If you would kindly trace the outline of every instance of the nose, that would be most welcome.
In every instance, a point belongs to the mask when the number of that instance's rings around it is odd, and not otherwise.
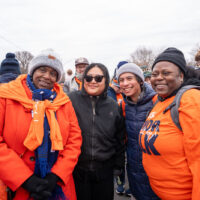
[[[85,69],[86,68],[80,68],[80,73],[84,73]]]
[[[125,80],[121,81],[120,80],[119,85],[121,90],[127,86],[127,81]]]
[[[51,73],[47,72],[43,74],[43,77],[47,79],[50,79],[50,74]]]
[[[94,83],[92,82],[96,83],[95,78],[94,79],[93,77],[91,82]]]
[[[156,78],[156,79],[160,80],[164,78],[163,77],[162,73],[159,73]]]
[[[128,84],[128,82],[125,78],[122,83],[123,86]]]

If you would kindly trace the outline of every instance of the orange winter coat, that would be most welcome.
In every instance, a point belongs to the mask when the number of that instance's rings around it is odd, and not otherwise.
[[[32,110],[24,106],[18,101],[7,98],[0,98],[0,168],[0,179],[9,187],[14,191],[17,191],[14,200],[27,200],[30,194],[21,187],[22,183],[34,173],[35,159],[34,151],[30,150],[26,147],[24,142],[27,138],[27,134],[31,131],[29,130],[32,120]],[[63,150],[59,151],[58,159],[52,168],[51,171],[61,178],[62,182],[61,185],[65,194],[68,199],[72,200],[76,199],[75,189],[72,174],[74,168],[78,160],[78,158],[82,141],[81,133],[75,113],[70,100],[67,101],[67,102],[56,109],[56,117],[60,130]],[[22,75],[14,81],[20,81],[28,98],[32,100],[32,94],[26,84],[26,75]],[[62,96],[63,91],[59,85],[55,84],[57,94]],[[0,97],[2,96],[1,93],[2,88],[0,86]],[[12,84],[15,82],[13,81],[7,84]],[[13,87],[13,89],[19,89],[14,87]]]

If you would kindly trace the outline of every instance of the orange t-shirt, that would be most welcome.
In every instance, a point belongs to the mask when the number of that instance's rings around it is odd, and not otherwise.
[[[170,111],[169,109],[164,115],[163,112],[168,105],[172,103],[174,96],[162,102],[158,102],[149,115],[140,132],[139,143],[143,153],[143,162],[144,168],[148,176],[152,188],[157,195],[163,200],[200,200],[200,94],[199,90],[191,89],[184,93],[181,99],[179,110],[179,117],[181,126],[183,131],[181,131],[176,127],[171,118]]]

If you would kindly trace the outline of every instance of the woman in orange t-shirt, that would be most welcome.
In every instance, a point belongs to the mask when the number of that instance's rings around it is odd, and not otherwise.
[[[182,52],[175,48],[168,48],[156,58],[153,64],[151,82],[152,86],[158,95],[158,102],[154,107],[150,113],[140,132],[139,142],[143,152],[143,162],[144,168],[149,178],[151,186],[155,193],[163,200],[200,200],[200,136],[199,131],[200,125],[199,121],[200,117],[200,92],[196,89],[191,89],[185,92],[181,98],[179,110],[179,118],[182,131],[178,129],[171,119],[170,110],[163,112],[172,102],[176,94],[181,87],[185,85],[200,85],[199,79],[193,77],[189,77],[184,56]]]

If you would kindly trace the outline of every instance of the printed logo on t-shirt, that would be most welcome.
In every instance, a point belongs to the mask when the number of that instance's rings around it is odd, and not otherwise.
[[[143,152],[151,155],[152,154],[156,155],[160,155],[160,154],[155,147],[154,144],[159,135],[156,133],[159,132],[159,128],[160,122],[159,120],[153,121],[154,120],[147,120],[143,125],[143,126],[140,132],[139,139],[139,143],[140,147]],[[144,142],[142,145],[142,140],[144,140]],[[149,117],[147,118],[149,119]]]
[[[156,113],[157,112],[151,112],[148,117],[148,119],[154,118],[154,117]]]

